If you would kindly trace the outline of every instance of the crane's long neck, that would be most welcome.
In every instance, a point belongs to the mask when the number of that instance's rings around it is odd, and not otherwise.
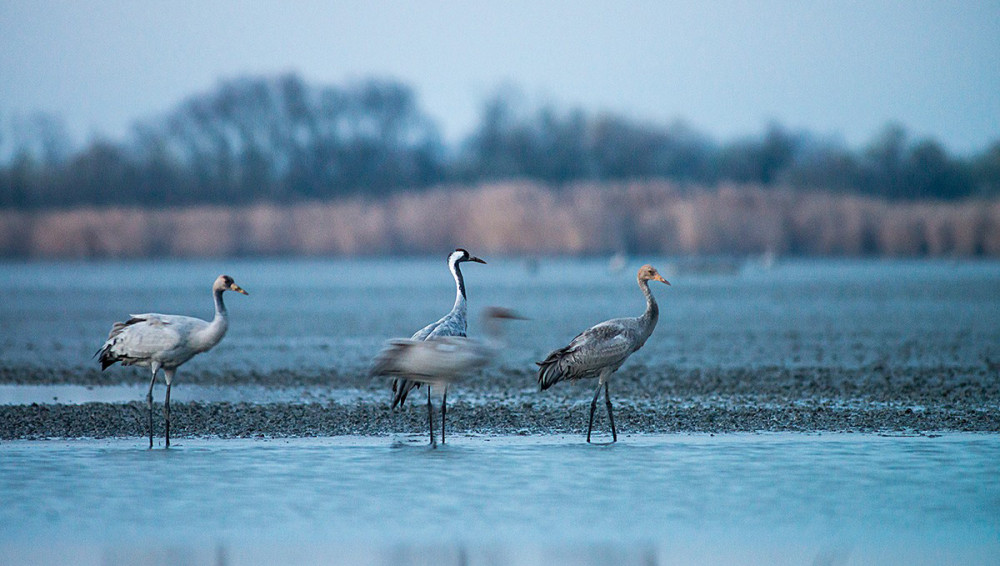
[[[463,276],[459,267],[459,262],[454,260],[449,262],[449,266],[456,283],[456,300],[452,312],[460,312],[464,314],[466,310],[466,293]]]
[[[649,288],[648,280],[639,280],[639,286],[646,299],[647,305],[644,313],[639,317],[640,327],[643,334],[643,343],[653,331],[658,321],[659,309],[657,302]]]
[[[225,334],[228,328],[228,313],[223,300],[223,289],[214,289],[215,314],[210,324],[204,331],[201,336],[202,347],[206,349],[211,348],[221,340]]]
[[[504,332],[504,321],[496,317],[486,317],[484,321],[484,331],[485,337],[482,343],[487,348],[497,352],[506,347],[506,340]]]

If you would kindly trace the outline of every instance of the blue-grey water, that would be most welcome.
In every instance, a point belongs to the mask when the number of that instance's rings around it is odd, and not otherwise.
[[[351,563],[356,564],[606,564],[726,563],[821,564],[1000,564],[1000,436],[982,433],[919,437],[844,434],[628,435],[614,446],[587,446],[579,436],[452,436],[448,446],[430,451],[423,435],[282,440],[179,439],[170,450],[145,450],[144,439],[0,442],[0,563],[149,564]],[[133,313],[156,311],[211,317],[210,284],[218,273],[229,273],[251,296],[227,295],[231,329],[219,347],[182,367],[174,400],[352,402],[367,392],[315,386],[291,389],[184,384],[184,375],[205,372],[328,372],[332,377],[363,372],[385,339],[409,334],[450,309],[455,290],[442,258],[385,260],[186,260],[74,263],[0,263],[0,366],[10,372],[51,369],[71,383],[51,385],[0,384],[0,404],[141,400],[145,390],[142,369],[110,367],[122,385],[92,387],[69,378],[89,367],[112,322]],[[629,365],[704,368],[814,367],[855,368],[875,365],[943,368],[980,367],[1000,358],[1000,263],[949,261],[794,261],[773,267],[688,264],[653,258],[672,286],[653,285],[662,309],[657,332]],[[528,374],[532,362],[596,321],[642,312],[643,303],[633,277],[639,262],[615,273],[604,260],[486,258],[489,264],[465,266],[472,316],[470,335],[479,332],[477,309],[490,304],[512,307],[532,319],[512,326],[501,366]]]
[[[253,370],[333,370],[340,373],[363,371],[385,339],[408,335],[447,312],[454,299],[454,287],[443,258],[334,260],[226,260],[51,263],[0,263],[0,353],[3,365],[29,365],[70,370],[89,367],[112,322],[133,313],[160,312],[212,317],[211,283],[220,272],[231,274],[251,296],[226,295],[232,325],[224,341],[209,354],[192,359],[179,373],[198,371]],[[651,258],[673,285],[651,285],[662,306],[659,325],[635,363],[685,368],[822,366],[859,367],[874,364],[941,367],[981,365],[986,357],[1000,358],[1000,262],[943,261],[811,260],[778,263],[774,268],[694,269],[669,258]],[[470,335],[479,331],[478,310],[490,304],[514,308],[532,320],[510,326],[510,350],[505,362],[526,367],[585,328],[610,317],[639,315],[645,305],[635,283],[636,260],[617,273],[609,270],[607,260],[543,259],[536,263],[503,257],[464,266],[470,306]]]
[[[169,450],[145,450],[142,441],[12,442],[0,448],[0,562],[46,561],[71,551],[77,564],[116,561],[158,563],[166,552],[172,562],[217,562],[220,552],[228,563],[288,562],[329,563],[458,563],[461,552],[470,563],[680,563],[989,564],[1000,558],[1000,438],[993,435],[953,434],[937,437],[885,437],[858,435],[632,435],[615,445],[588,446],[577,437],[457,437],[447,446],[432,451],[415,437],[253,441],[184,440]]]

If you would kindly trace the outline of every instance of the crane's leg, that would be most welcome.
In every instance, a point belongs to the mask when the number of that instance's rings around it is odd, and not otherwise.
[[[446,415],[446,404],[447,390],[447,386],[445,386],[443,394],[442,405],[442,439],[441,443],[444,444],[445,442]]]
[[[433,419],[433,412],[431,400],[431,388],[428,384],[427,389],[427,400],[428,418],[430,433],[430,442],[432,447],[436,447],[436,442],[434,426]]]
[[[165,429],[165,447],[169,449],[170,443],[170,396],[171,386],[168,382],[166,390],[164,407]]]
[[[591,404],[590,411],[590,416],[587,435],[587,442],[590,443],[591,441],[591,434],[594,417],[596,408],[597,400],[600,395],[603,383],[599,380],[598,386],[596,390]]]
[[[148,421],[149,441],[150,439],[149,448],[153,449],[153,422],[152,418],[153,408],[153,390],[157,373],[159,369],[159,367],[156,363],[151,366],[152,373],[149,388],[146,399],[147,399],[148,413]]]
[[[617,442],[617,435],[613,417],[612,404],[610,400],[608,389],[608,383],[609,382],[605,381],[604,386],[606,405],[607,410],[610,422],[613,435],[613,442]]]
[[[165,446],[169,449],[170,443],[170,396],[173,376],[175,370],[164,370],[165,379],[167,386],[165,397],[164,411],[165,423]]]

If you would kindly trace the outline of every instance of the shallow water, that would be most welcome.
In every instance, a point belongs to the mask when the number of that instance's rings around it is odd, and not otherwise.
[[[154,564],[168,550],[177,561],[217,562],[220,552],[229,564],[261,562],[264,556],[314,563],[422,563],[431,555],[455,564],[463,552],[471,563],[668,563],[689,561],[799,563],[990,563],[1000,554],[1000,436],[951,434],[938,437],[885,437],[865,435],[632,435],[613,445],[587,445],[577,436],[513,437],[459,436],[435,451],[421,437],[353,437],[300,440],[183,440],[169,450],[145,450],[142,441],[7,442],[0,451],[0,562],[49,561],[66,550],[82,563],[97,563],[113,557]]]
[[[325,387],[288,387],[278,388],[248,385],[232,386],[210,386],[185,384],[171,391],[172,400],[177,403],[193,402],[210,403],[216,402],[265,404],[270,403],[332,403],[349,404],[361,402],[368,403],[383,403],[387,400],[385,392],[346,388],[340,389]],[[52,385],[24,385],[0,384],[0,405],[51,404],[79,404],[96,402],[107,403],[126,403],[144,400],[148,390],[148,385],[128,384],[100,386],[64,384]]]
[[[177,439],[171,450],[144,450],[145,439],[0,443],[0,563],[95,563],[626,564],[678,563],[877,564],[997,563],[1000,542],[1000,435],[947,434],[939,437],[886,437],[851,434],[630,435],[613,446],[586,446],[581,436],[453,436],[447,446],[430,451],[423,436],[256,440]],[[430,259],[160,261],[73,263],[0,263],[0,366],[10,377],[42,367],[69,381],[77,371],[95,371],[93,356],[114,320],[149,311],[211,316],[210,281],[225,271],[252,294],[227,297],[232,327],[221,345],[180,368],[174,401],[387,403],[385,388],[337,387],[338,376],[361,376],[385,339],[410,334],[450,309],[455,291],[442,257]],[[653,260],[673,286],[653,285],[661,306],[660,326],[622,373],[661,367],[678,369],[786,367],[854,368],[872,365],[937,368],[983,367],[1000,359],[1000,262],[798,261],[728,272],[699,272],[664,258]],[[637,264],[614,274],[599,260],[542,260],[537,273],[517,259],[486,258],[490,263],[465,268],[471,311],[470,336],[479,333],[478,310],[485,305],[507,305],[532,318],[508,326],[510,347],[497,365],[533,392],[532,363],[595,321],[642,312],[643,304],[633,278]],[[0,404],[142,401],[148,382],[143,369],[109,367],[123,385],[0,385]],[[264,377],[302,371],[329,377],[330,385],[290,387],[260,381],[236,386],[185,383],[184,375],[259,371]],[[461,399],[505,394],[463,389]],[[580,404],[578,390],[555,392]]]
[[[194,358],[179,371],[179,382],[187,372],[270,371],[320,371],[335,376],[362,373],[385,339],[408,335],[447,312],[454,299],[454,286],[443,258],[340,260],[191,260],[71,263],[0,263],[0,362],[7,367],[43,367],[69,372],[95,367],[94,356],[112,323],[132,313],[167,312],[211,318],[210,283],[224,271],[252,293],[248,297],[226,294],[232,324],[227,337],[210,353]],[[897,366],[982,367],[987,358],[1000,359],[1000,262],[829,260],[780,261],[773,269],[746,268],[724,273],[697,271],[669,258],[651,258],[673,285],[652,284],[661,306],[660,322],[653,336],[630,364],[679,368],[793,366],[853,368],[877,363]],[[645,305],[633,279],[638,260],[619,272],[609,272],[606,260],[541,259],[536,272],[523,260],[503,257],[464,267],[470,303],[470,335],[480,334],[479,309],[488,305],[510,306],[531,319],[508,325],[510,346],[502,363],[530,374],[532,363],[591,324],[613,317],[639,314]],[[114,368],[125,381],[144,382],[143,370]]]

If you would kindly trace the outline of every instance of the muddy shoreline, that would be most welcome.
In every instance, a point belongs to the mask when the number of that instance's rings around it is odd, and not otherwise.
[[[898,406],[855,409],[793,406],[761,407],[750,406],[674,405],[636,407],[620,404],[616,411],[616,424],[620,434],[694,432],[720,433],[743,432],[860,432],[867,433],[1000,432],[1000,416],[996,409],[938,408],[915,410]],[[426,431],[426,412],[423,406],[410,407],[401,411],[390,411],[387,406],[327,404],[298,405],[285,403],[264,405],[221,403],[172,404],[172,438],[190,437],[239,438],[254,437],[269,438],[356,435],[422,434]],[[37,405],[0,407],[0,440],[36,439],[143,437],[146,433],[144,402],[123,404],[91,403],[80,405]],[[448,405],[448,429],[450,434],[524,434],[585,433],[589,403],[580,403],[562,408],[531,405],[471,405],[460,402]],[[162,417],[158,406],[153,413],[155,434],[162,437]],[[603,435],[607,426],[604,414],[595,419],[595,429]]]
[[[816,432],[927,433],[953,431],[1000,432],[1000,379],[995,368],[983,367],[770,368],[683,370],[654,370],[639,364],[615,376],[611,389],[616,421],[620,434],[690,432]],[[243,384],[272,387],[316,386],[366,391],[376,400],[385,389],[385,401],[274,403],[193,402],[172,404],[172,433],[173,437],[266,438],[353,435],[419,434],[426,431],[426,395],[417,391],[403,410],[389,411],[387,383],[370,380],[362,374],[340,375],[319,369],[312,371],[189,373],[175,387],[187,384],[239,386]],[[542,394],[533,388],[533,374],[518,368],[502,368],[470,378],[449,390],[448,430],[455,434],[585,434],[593,382],[559,384]],[[131,437],[144,437],[146,406],[142,398],[126,403],[0,405],[0,440]],[[0,367],[0,384],[49,384],[114,385],[140,374]],[[162,435],[162,386],[157,386],[154,411],[155,434]],[[608,427],[602,402],[594,425],[603,434]]]

